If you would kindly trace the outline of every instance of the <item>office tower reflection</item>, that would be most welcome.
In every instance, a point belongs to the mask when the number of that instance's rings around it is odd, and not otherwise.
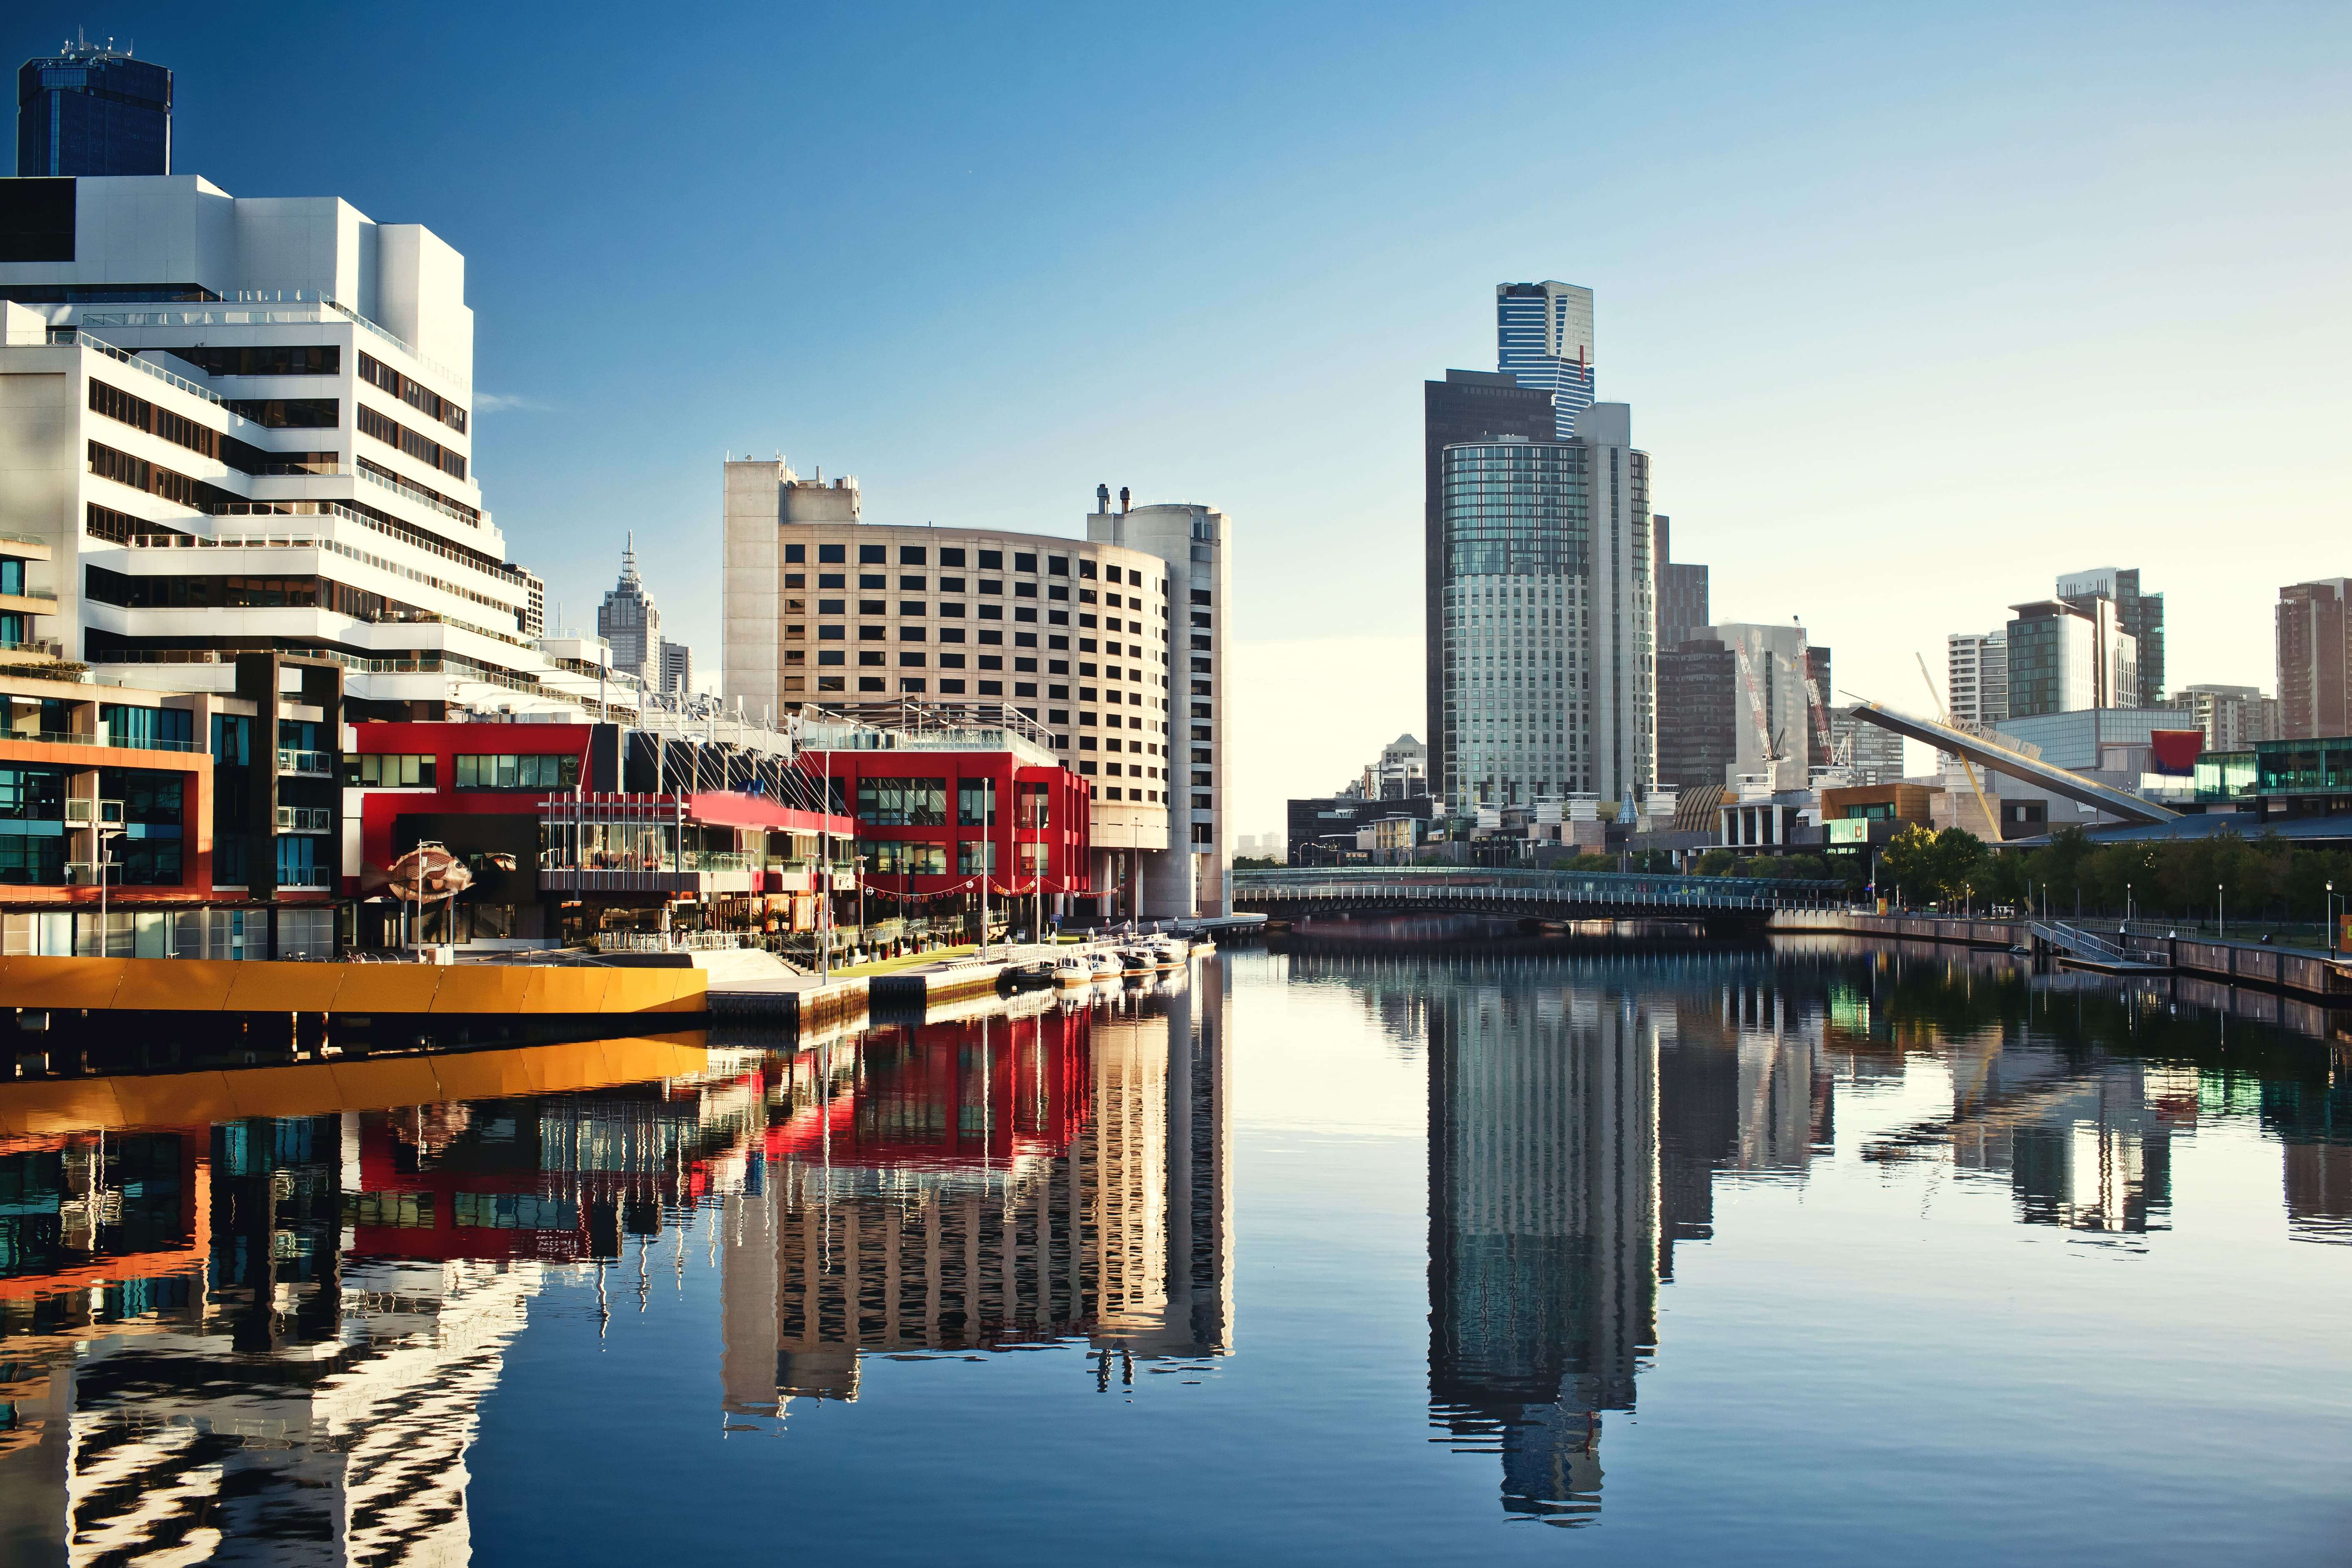
[[[1599,1509],[1602,1413],[1633,1409],[1636,1369],[1654,1349],[1658,1245],[1657,1018],[1630,991],[1527,986],[1433,971],[1429,1011],[1432,1350],[1432,1415],[1458,1444],[1501,1455],[1503,1507],[1565,1525],[1582,1521]]]
[[[1191,988],[1097,1013],[1081,1008],[874,1030],[860,1041],[799,1054],[783,1068],[762,1150],[722,1209],[722,1402],[731,1415],[776,1415],[791,1398],[856,1398],[862,1352],[980,1349],[1077,1337],[1128,1356],[1210,1354],[1228,1348],[1231,1331],[1231,1203],[1226,1173],[1225,1009],[1221,971],[1204,964]]]

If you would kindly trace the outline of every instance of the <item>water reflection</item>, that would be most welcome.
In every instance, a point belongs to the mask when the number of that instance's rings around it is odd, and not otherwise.
[[[506,1383],[502,1423],[568,1468],[652,1462],[547,1414],[549,1367],[580,1372],[652,1434],[668,1403],[690,1408],[693,1429],[794,1468],[855,1452],[859,1431],[925,1429],[949,1371],[880,1363],[980,1356],[1053,1375],[990,1384],[986,1420],[1067,1426],[1081,1410],[1186,1423],[1102,1444],[1230,1446],[1259,1470],[1219,1507],[1272,1540],[1297,1517],[1298,1451],[1371,1468],[1426,1421],[1437,1466],[1478,1468],[1477,1517],[1571,1526],[1641,1516],[1630,1422],[1692,1350],[1669,1314],[1755,1278],[1723,1264],[1762,1212],[1818,1261],[1869,1232],[1857,1205],[1903,1182],[1962,1197],[1972,1246],[1990,1228],[2145,1279],[2201,1179],[2198,1141],[2225,1134],[2259,1161],[2279,1234],[2300,1244],[2352,1242],[2352,1103],[2340,1018],[2287,1030],[2278,999],[2025,972],[2000,956],[1849,949],[1829,939],[1767,953],[1314,954],[1207,963],[1186,987],[1082,1005],[1045,997],[804,1044],[688,1037],[167,1078],[0,1084],[0,1561],[458,1563],[477,1547],[467,1500],[488,1396]],[[1309,1186],[1299,1246],[1328,1226],[1337,1270],[1253,1269],[1252,1341],[1236,1339],[1232,1060],[1243,1049],[1274,1059],[1297,1043],[1272,1026],[1236,1041],[1227,975],[1239,971],[1262,1002],[1300,984],[1344,993],[1349,1070],[1426,1073],[1427,1389],[1395,1394],[1328,1325],[1373,1298],[1394,1260],[1340,1223],[1349,1194]],[[1807,1322],[1715,1323],[1717,1354],[1764,1365],[1839,1305],[1813,1286]],[[1160,1407],[1095,1397],[1153,1370],[1218,1367]],[[1118,1476],[1061,1469],[1064,1482],[1145,1507]],[[1419,1238],[1406,1236],[1409,1335],[1420,1334]],[[1060,1495],[1015,1480],[1010,1510]],[[794,1415],[856,1401],[821,1427]],[[688,1508],[736,1509],[723,1486]]]
[[[1958,1181],[2007,1184],[2017,1221],[2130,1248],[2169,1226],[2173,1141],[2195,1132],[2200,1115],[2251,1115],[2281,1142],[2289,1234],[2305,1240],[2352,1241],[2352,1093],[2322,1041],[2236,1023],[2211,998],[2071,974],[2037,977],[2006,959],[1882,951],[1817,941],[1772,954],[1657,953],[1581,959],[1370,956],[1305,950],[1289,957],[1291,979],[1352,989],[1391,1038],[1423,1044],[1428,1068],[1430,1415],[1453,1451],[1496,1457],[1504,1511],[1566,1527],[1591,1521],[1601,1509],[1605,1417],[1635,1410],[1637,1379],[1658,1354],[1658,1289],[1674,1277],[1675,1246],[1714,1237],[1717,1184],[1802,1184],[1818,1163],[1837,1157],[1838,1094],[1909,1103],[1925,1085],[1948,1110],[1864,1124],[1845,1150],[1862,1162],[1940,1161]]]
[[[805,1048],[706,1049],[699,1037],[487,1054],[466,1062],[348,1064],[184,1079],[0,1086],[0,1559],[13,1563],[183,1563],[226,1556],[304,1563],[464,1563],[471,1552],[467,1455],[512,1343],[551,1287],[591,1290],[599,1320],[649,1309],[657,1272],[716,1269],[722,1347],[719,1396],[733,1416],[779,1420],[791,1398],[855,1399],[866,1352],[977,1351],[1075,1337],[1096,1352],[1098,1382],[1132,1377],[1135,1357],[1215,1355],[1229,1348],[1233,1313],[1223,983],[1213,966],[1194,987],[893,1028]],[[378,1107],[383,1068],[411,1087],[505,1070],[580,1091]],[[173,1098],[295,1111],[167,1128],[108,1126],[121,1107]],[[652,1059],[668,1075],[593,1087]],[[50,1131],[78,1108],[96,1126]],[[350,1109],[299,1114],[341,1095]]]

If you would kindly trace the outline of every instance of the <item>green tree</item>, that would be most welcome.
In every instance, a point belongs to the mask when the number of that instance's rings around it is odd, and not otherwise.
[[[1881,889],[1910,905],[1948,901],[1971,891],[1986,857],[1983,841],[1957,826],[1938,833],[1914,823],[1895,836],[1880,852],[1878,879]]]

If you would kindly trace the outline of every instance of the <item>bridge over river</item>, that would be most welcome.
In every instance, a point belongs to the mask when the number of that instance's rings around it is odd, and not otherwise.
[[[1542,921],[1656,921],[1723,929],[1759,926],[1778,910],[1845,908],[1851,898],[1843,883],[1747,878],[1461,867],[1311,868],[1234,871],[1234,908],[1283,921],[1456,914]]]

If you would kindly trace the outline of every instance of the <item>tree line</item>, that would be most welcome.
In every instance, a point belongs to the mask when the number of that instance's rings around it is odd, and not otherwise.
[[[2060,828],[2045,848],[1993,853],[1978,837],[1955,827],[1937,832],[1911,824],[1881,848],[1876,860],[1877,894],[1910,907],[1962,904],[2046,908],[2054,912],[2121,914],[2127,907],[2149,917],[2212,918],[2219,905],[2232,919],[2315,921],[2326,918],[2328,882],[2339,895],[2352,893],[2352,851],[2293,847],[2274,831],[2249,839],[2231,831],[2194,839],[2095,845],[2081,827]]]

